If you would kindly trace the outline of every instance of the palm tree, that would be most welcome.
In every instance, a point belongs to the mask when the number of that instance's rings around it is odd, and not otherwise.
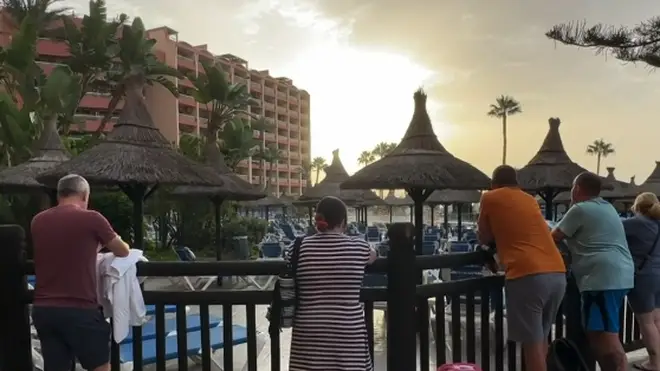
[[[0,48],[0,83],[4,89],[12,98],[14,102],[23,106],[28,106],[32,107],[38,103],[39,97],[38,88],[45,81],[45,77],[36,62],[36,54],[37,32],[36,25],[32,18],[28,17],[22,21],[19,31],[12,35],[10,44],[5,48]]]
[[[496,99],[496,103],[490,105],[490,109],[487,114],[488,116],[502,119],[502,138],[503,142],[502,153],[502,164],[506,164],[507,156],[507,121],[508,117],[523,112],[520,103],[510,96],[502,95]]]
[[[251,121],[237,118],[225,124],[217,135],[217,139],[213,141],[213,137],[207,135],[205,139],[206,145],[218,145],[225,158],[226,165],[234,172],[240,162],[258,154],[262,145],[260,140],[254,137],[254,130],[260,130],[253,125],[260,123],[257,121]]]
[[[200,60],[204,73],[197,76],[191,75],[187,78],[192,82],[194,89],[191,94],[200,105],[206,108],[207,116],[207,140],[213,140],[227,123],[231,122],[236,118],[240,116],[252,116],[249,112],[249,107],[256,102],[251,96],[247,87],[243,84],[232,84],[228,81],[225,73],[219,64],[209,64]]]
[[[267,147],[262,147],[259,156],[264,162],[268,164],[268,169],[267,180],[264,185],[264,189],[266,190],[267,194],[271,194],[270,186],[273,176],[271,173],[273,172],[273,165],[276,165],[283,156],[282,152],[278,149],[276,145],[271,145]]]
[[[597,175],[600,175],[601,158],[605,158],[612,154],[616,153],[612,143],[606,142],[601,138],[588,145],[586,150],[587,154],[597,157],[597,167],[596,171]]]
[[[53,7],[56,5],[62,3],[62,0],[2,0],[1,5],[2,9],[8,13],[12,22],[14,27],[19,27],[26,18],[30,17],[35,23],[38,32],[43,32],[48,26],[53,24],[57,20],[61,18],[63,14],[69,11],[71,7]]]
[[[311,166],[311,170],[316,172],[315,183],[315,184],[319,184],[319,180],[320,172],[323,170],[328,166],[325,159],[322,157],[314,157],[312,161]]]
[[[380,159],[384,157],[390,153],[397,145],[396,143],[380,142],[375,147],[371,152],[374,157],[373,163],[376,159]]]
[[[66,118],[69,122],[62,122],[64,132],[68,131],[68,126],[72,120],[80,102],[89,91],[93,85],[104,80],[106,72],[111,70],[113,66],[113,59],[118,55],[119,47],[117,36],[119,27],[123,25],[127,19],[126,15],[122,14],[116,19],[110,22],[107,21],[107,10],[105,0],[91,0],[89,4],[89,15],[84,16],[79,27],[72,18],[62,17],[63,27],[59,29],[71,55],[66,62],[72,72],[79,76],[81,87],[78,102]]]
[[[119,61],[118,68],[107,71],[107,77],[112,86],[112,98],[109,103],[107,112],[95,134],[98,137],[104,130],[121,100],[127,97],[133,93],[142,98],[144,97],[143,90],[146,85],[158,84],[164,87],[174,95],[178,97],[178,91],[175,84],[171,79],[173,77],[182,78],[183,76],[177,69],[173,68],[158,60],[153,51],[156,40],[147,38],[147,33],[142,21],[139,17],[134,19],[131,25],[121,27],[122,35],[118,42],[119,51],[116,57]]]
[[[198,162],[204,162],[204,139],[200,136],[188,133],[182,133],[179,138],[179,144],[178,148],[179,152],[189,158],[194,160]]]
[[[365,166],[375,161],[375,157],[372,151],[362,151],[359,156],[358,161],[359,164]]]
[[[307,187],[311,187],[311,178],[312,168],[311,164],[307,159],[303,159],[301,162],[300,169],[300,179],[301,181],[303,177],[306,181],[306,185]]]

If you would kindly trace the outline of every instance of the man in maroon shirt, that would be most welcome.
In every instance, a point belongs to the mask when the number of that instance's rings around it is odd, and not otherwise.
[[[97,212],[87,209],[90,191],[88,182],[79,175],[71,174],[60,179],[57,187],[58,205],[42,212],[34,217],[31,224],[36,280],[32,317],[40,339],[45,371],[69,371],[76,358],[85,370],[102,371],[110,370],[109,359],[110,328],[99,309],[97,298],[97,274],[96,270],[97,254],[101,247],[105,246],[117,256],[127,256],[130,248],[117,234],[104,216]]]

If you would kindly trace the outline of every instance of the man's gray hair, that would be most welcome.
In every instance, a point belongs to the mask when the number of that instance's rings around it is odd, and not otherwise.
[[[89,184],[86,179],[79,175],[75,174],[70,174],[63,177],[58,181],[57,188],[57,197],[68,197],[78,195],[88,195],[90,192],[90,188]]]

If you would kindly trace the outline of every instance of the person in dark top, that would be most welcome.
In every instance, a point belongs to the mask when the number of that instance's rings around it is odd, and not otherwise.
[[[71,174],[60,179],[57,188],[58,205],[41,212],[34,217],[31,224],[36,280],[32,316],[40,340],[45,371],[70,371],[76,358],[85,370],[102,371],[110,370],[109,353],[110,327],[102,315],[97,298],[97,253],[104,246],[119,257],[128,256],[129,247],[117,234],[104,216],[97,212],[87,209],[90,192],[89,184],[82,176]]]
[[[660,370],[660,245],[660,203],[655,194],[647,192],[637,196],[632,209],[635,216],[623,221],[627,242],[634,261],[636,270],[633,288],[628,295],[629,301],[639,325],[643,342],[649,354],[648,362],[636,364],[635,367],[642,370]]]

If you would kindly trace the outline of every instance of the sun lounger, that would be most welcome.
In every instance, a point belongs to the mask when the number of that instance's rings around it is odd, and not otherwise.
[[[156,338],[156,327],[155,318],[153,318],[142,326],[142,340],[144,341]],[[186,324],[187,332],[193,332],[200,331],[201,327],[201,319],[199,315],[188,315],[186,318]],[[166,336],[175,331],[177,322],[176,318],[167,318],[165,321],[165,332]],[[222,319],[215,317],[209,317],[209,326],[212,328],[222,325]],[[132,328],[130,328],[128,336],[120,343],[123,344],[130,343],[133,341]]]
[[[149,316],[154,316],[156,312],[156,306],[154,305],[146,305],[146,315]],[[167,313],[172,313],[176,312],[176,305],[165,305],[164,308],[164,312]],[[186,307],[186,311],[188,311],[189,307]]]
[[[201,331],[197,331],[187,333],[187,345],[186,356],[191,357],[200,356],[202,352],[201,335]],[[153,364],[157,362],[156,351],[156,339],[143,341],[143,365]],[[225,344],[223,333],[223,327],[221,325],[210,328],[210,346],[212,351],[223,348]],[[175,331],[165,338],[165,359],[170,360],[177,359],[178,355],[177,338]],[[120,360],[124,366],[132,366],[133,361],[132,343],[120,344]],[[240,326],[233,326],[232,345],[242,344],[247,342],[247,328]],[[213,364],[217,362],[212,357]],[[216,364],[219,369],[220,365]]]

